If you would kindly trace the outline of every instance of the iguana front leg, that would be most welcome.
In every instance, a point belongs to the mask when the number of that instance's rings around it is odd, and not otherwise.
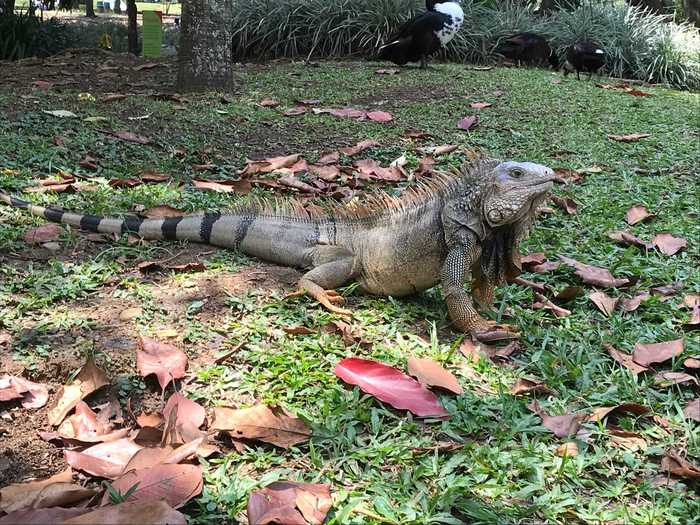
[[[475,309],[468,293],[462,288],[472,264],[479,258],[480,250],[476,243],[469,242],[452,246],[443,265],[441,276],[443,291],[449,315],[456,327],[466,332],[476,331],[486,329],[494,324],[481,317]]]
[[[298,282],[298,291],[287,296],[309,295],[330,311],[342,315],[351,315],[352,311],[335,306],[337,303],[341,304],[345,302],[344,298],[333,289],[340,286],[353,279],[354,257],[347,250],[329,246],[315,249],[313,257],[314,268],[306,273]]]

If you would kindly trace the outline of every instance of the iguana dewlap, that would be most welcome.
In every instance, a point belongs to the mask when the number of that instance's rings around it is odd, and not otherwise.
[[[46,219],[101,233],[134,233],[146,239],[188,240],[228,248],[277,264],[307,269],[299,283],[300,293],[308,293],[330,310],[342,314],[350,313],[335,305],[344,300],[333,289],[355,280],[363,291],[372,294],[398,296],[410,294],[429,288],[440,282],[451,319],[458,328],[467,331],[485,328],[488,324],[476,311],[463,285],[471,272],[473,296],[482,304],[491,304],[495,286],[518,273],[520,267],[518,245],[534,221],[536,209],[551,189],[554,175],[551,169],[534,163],[481,160],[464,166],[459,174],[437,176],[408,189],[398,198],[382,194],[363,197],[364,203],[351,206],[332,205],[326,213],[309,212],[297,204],[275,205],[255,200],[225,213],[209,213],[164,219],[108,218],[73,213],[50,207],[41,207],[0,192],[0,201]]]

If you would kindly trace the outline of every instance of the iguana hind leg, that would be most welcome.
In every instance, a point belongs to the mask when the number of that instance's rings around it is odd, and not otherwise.
[[[335,306],[345,302],[344,298],[334,290],[351,280],[353,276],[354,257],[346,250],[328,246],[316,250],[313,256],[314,268],[307,272],[298,282],[298,291],[289,295],[288,297],[303,295],[309,295],[330,311],[342,315],[351,315],[352,311]]]

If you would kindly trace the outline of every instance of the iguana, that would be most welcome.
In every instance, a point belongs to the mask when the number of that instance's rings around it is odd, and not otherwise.
[[[162,219],[110,218],[72,213],[57,208],[38,206],[0,192],[0,201],[51,221],[68,224],[91,232],[123,234],[134,233],[145,239],[187,240],[228,248],[274,263],[307,270],[298,283],[298,294],[308,294],[330,311],[345,315],[352,313],[338,305],[345,301],[334,289],[354,280],[365,293],[389,296],[403,296],[427,289],[441,282],[450,318],[458,329],[479,332],[492,324],[479,315],[463,285],[471,270],[473,295],[483,307],[492,304],[494,287],[520,272],[518,243],[527,233],[534,220],[537,207],[546,197],[552,186],[554,171],[544,166],[527,162],[504,162],[482,159],[463,166],[459,172],[437,175],[405,190],[400,198],[383,194],[363,196],[361,204],[347,205],[333,204],[325,211],[309,211],[294,201],[284,204],[254,200],[224,213],[214,212]]]

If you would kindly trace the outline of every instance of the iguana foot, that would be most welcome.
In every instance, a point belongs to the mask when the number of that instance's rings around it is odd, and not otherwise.
[[[334,313],[341,315],[352,316],[352,311],[338,307],[334,304],[344,304],[346,299],[334,290],[325,290],[320,286],[311,282],[300,281],[299,285],[299,289],[295,292],[289,294],[284,298],[296,297],[304,295],[308,295],[312,297],[328,310]]]

